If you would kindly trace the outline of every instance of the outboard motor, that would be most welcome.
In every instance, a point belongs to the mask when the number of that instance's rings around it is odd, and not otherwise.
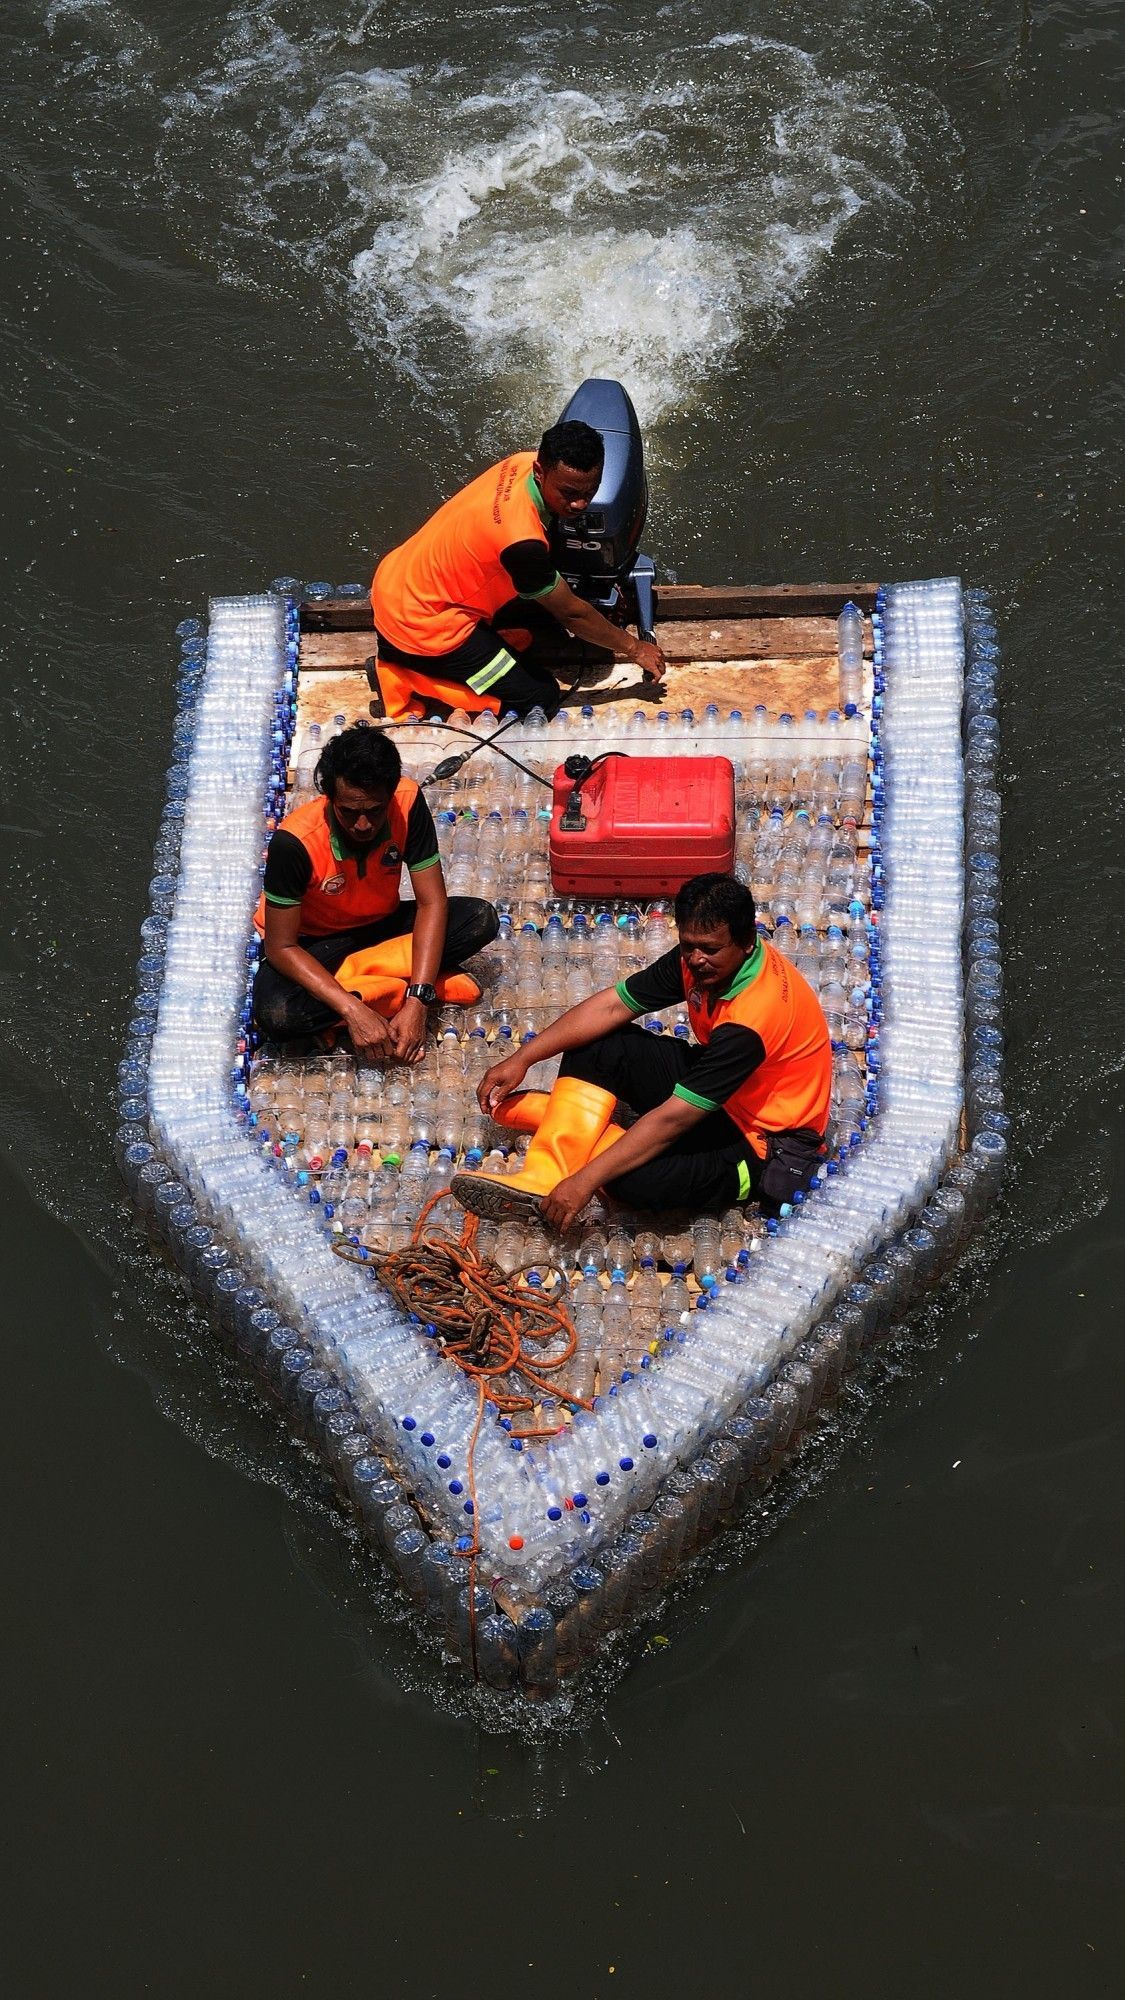
[[[640,426],[632,403],[622,384],[607,378],[587,378],[562,412],[559,421],[583,421],[602,434],[605,450],[603,476],[596,495],[583,516],[553,523],[550,543],[557,567],[571,588],[618,624],[636,622],[641,638],[651,638],[655,615],[655,568],[651,558],[637,552],[647,513],[648,494]]]

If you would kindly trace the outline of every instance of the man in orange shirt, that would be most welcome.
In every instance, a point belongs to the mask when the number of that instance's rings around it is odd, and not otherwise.
[[[377,568],[371,590],[379,661],[425,693],[428,683],[445,684],[435,700],[456,685],[460,705],[473,714],[484,708],[524,715],[537,706],[553,717],[562,698],[555,677],[529,653],[518,656],[492,621],[515,600],[541,606],[576,638],[634,662],[653,680],[661,679],[665,664],[660,646],[631,636],[578,596],[557,572],[548,535],[552,519],[577,520],[592,502],[601,481],[605,446],[598,431],[581,421],[566,421],[544,432],[538,452],[515,453],[487,470],[444,504],[411,538],[387,554]]]
[[[615,986],[585,999],[485,1073],[477,1090],[481,1109],[502,1124],[534,1134],[522,1165],[513,1175],[458,1173],[452,1195],[466,1208],[497,1220],[542,1217],[556,1229],[572,1226],[596,1192],[607,1186],[631,1207],[718,1213],[753,1196],[773,1211],[808,1183],[824,1150],[831,1101],[833,1062],[828,1026],[816,994],[795,968],[757,932],[753,894],[733,877],[712,873],[686,881],[675,898],[678,946]],[[655,1037],[635,1024],[639,1015],[687,1003],[699,1047],[668,1035]],[[560,1053],[564,1059],[550,1096],[519,1089],[530,1066]],[[628,1132],[614,1122],[619,1101],[638,1114]]]
[[[480,994],[475,982],[456,975],[462,960],[482,950],[497,934],[498,918],[492,905],[478,898],[446,895],[432,814],[417,784],[402,775],[400,755],[390,738],[369,727],[354,726],[329,739],[316,766],[317,795],[287,816],[270,839],[256,921],[265,951],[255,982],[253,1004],[259,1030],[277,1042],[317,1037],[342,1025],[361,1060],[417,1062],[423,1052],[428,1008],[437,999],[462,1001]],[[403,904],[399,887],[403,868],[409,872],[414,900]]]

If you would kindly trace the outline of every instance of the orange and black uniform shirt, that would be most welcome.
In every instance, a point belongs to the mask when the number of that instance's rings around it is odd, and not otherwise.
[[[551,517],[533,474],[535,453],[522,451],[489,468],[448,500],[405,542],[389,552],[377,568],[370,591],[376,631],[410,657],[437,658],[454,652],[514,596],[532,599],[547,596],[560,580],[548,542]],[[479,694],[488,692],[487,667],[467,683]],[[498,680],[512,663],[506,653],[492,675]]]
[[[687,1002],[693,1030],[702,1047],[692,1051],[691,1068],[671,1093],[705,1112],[724,1109],[760,1157],[765,1156],[770,1133],[807,1129],[823,1137],[829,1118],[832,1081],[832,1055],[828,1026],[816,995],[801,973],[766,941],[760,938],[724,993],[711,997],[692,985],[678,948],[616,985],[617,995],[635,1015]]]
[[[266,906],[300,909],[299,935],[327,936],[377,921],[398,909],[402,865],[413,875],[439,864],[437,835],[429,807],[414,781],[403,778],[397,786],[374,842],[361,848],[349,843],[338,825],[325,798],[319,797],[295,809],[275,831],[268,846],[263,890],[254,919],[260,932],[264,929]]]

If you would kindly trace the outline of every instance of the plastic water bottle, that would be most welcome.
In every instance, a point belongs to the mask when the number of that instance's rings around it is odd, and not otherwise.
[[[621,1336],[627,1332],[630,1318],[630,1299],[624,1269],[618,1266],[611,1270],[609,1287],[605,1294],[603,1304],[603,1329],[612,1336]]]
[[[776,919],[776,926],[773,939],[774,946],[782,957],[791,962],[796,961],[798,949],[797,936],[788,915],[778,915]]]
[[[842,709],[851,704],[857,709],[862,701],[863,687],[863,650],[864,628],[862,612],[849,600],[839,615],[837,622],[837,642],[839,677],[839,704]]]
[[[634,1328],[642,1345],[647,1347],[654,1337],[661,1323],[663,1294],[663,1288],[653,1258],[644,1257],[633,1279],[631,1304]]]
[[[634,1262],[634,1240],[631,1234],[622,1229],[614,1229],[607,1237],[605,1247],[605,1264],[612,1271],[620,1270],[626,1279],[632,1271]]]
[[[692,1227],[693,1251],[693,1265],[697,1281],[702,1285],[706,1279],[716,1280],[722,1267],[719,1224],[714,1218],[707,1216],[698,1217]]]
[[[686,1263],[678,1262],[673,1265],[672,1276],[664,1286],[661,1307],[664,1326],[677,1326],[691,1308],[691,1296],[686,1280]]]
[[[662,1241],[663,1260],[674,1269],[679,1269],[684,1273],[692,1263],[694,1255],[694,1241],[691,1226],[665,1230]]]

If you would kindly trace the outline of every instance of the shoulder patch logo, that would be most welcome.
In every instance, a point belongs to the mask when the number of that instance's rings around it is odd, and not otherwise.
[[[323,879],[320,885],[321,894],[332,895],[341,893],[346,886],[346,877],[341,874],[334,874]]]

